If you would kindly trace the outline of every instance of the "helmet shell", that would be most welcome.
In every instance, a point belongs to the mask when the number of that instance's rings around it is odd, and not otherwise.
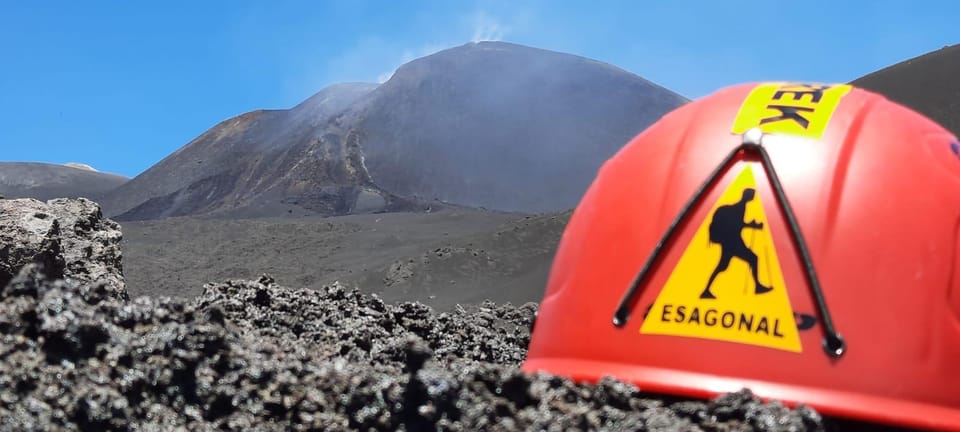
[[[603,165],[572,215],[559,244],[522,370],[549,372],[592,383],[607,375],[637,384],[643,391],[707,398],[746,387],[759,397],[809,405],[826,415],[918,428],[960,430],[960,273],[960,147],[953,135],[935,122],[874,92],[837,84],[815,106],[813,93],[798,96],[797,83],[747,83],[726,88],[672,111],[630,141]],[[841,356],[830,356],[823,347],[825,325],[783,207],[759,158],[739,153],[680,222],[633,298],[633,309],[624,326],[613,325],[613,316],[633,281],[684,207],[750,128],[766,131],[763,142],[808,249],[832,323],[847,344]],[[737,228],[748,251],[733,236],[726,240],[711,238],[708,227],[719,205],[733,205],[739,198],[749,198],[753,216],[762,216],[764,229]],[[712,289],[717,302],[699,296],[723,254],[729,262]],[[794,115],[788,122],[762,121],[785,114],[784,108],[769,108],[776,101],[820,111],[794,110],[808,125]],[[751,278],[750,251],[758,258],[759,279]],[[741,197],[745,175],[756,196]],[[708,326],[706,311],[720,304]],[[760,284],[772,288],[771,293],[758,294]],[[766,315],[769,319],[763,331],[757,322]],[[735,284],[724,272],[739,272]],[[700,309],[696,323],[690,318],[694,307]],[[752,300],[777,297],[776,304]],[[686,304],[682,320],[678,307]]]

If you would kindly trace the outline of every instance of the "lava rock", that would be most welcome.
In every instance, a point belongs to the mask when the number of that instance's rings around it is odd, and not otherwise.
[[[62,277],[65,266],[60,240],[60,225],[49,213],[49,207],[36,200],[2,200],[0,204],[0,284],[6,286],[13,276],[25,265],[31,263],[41,263],[53,277]]]
[[[267,276],[255,281],[236,280],[206,285],[195,301],[200,308],[222,310],[228,320],[248,331],[295,341],[320,345],[330,352],[329,357],[344,357],[352,362],[400,365],[406,360],[402,341],[410,335],[423,339],[438,361],[446,358],[467,359],[516,366],[524,359],[530,336],[530,326],[537,309],[536,304],[530,303],[517,307],[487,302],[469,309],[461,307],[452,312],[436,314],[429,307],[417,302],[387,304],[376,295],[366,295],[337,283],[318,289],[290,289],[278,286]]]
[[[114,296],[120,299],[128,299],[123,273],[120,243],[123,237],[118,224],[103,217],[99,205],[92,201],[81,198],[77,199],[56,199],[44,202],[33,199],[0,200],[0,286],[5,286],[24,265],[31,263],[42,263],[45,274],[53,278],[62,278],[82,284],[102,284]]]
[[[333,285],[318,291],[287,289],[266,276],[254,281],[231,281],[205,285],[203,294],[195,300],[141,297],[126,301],[108,294],[103,284],[85,284],[47,276],[40,264],[27,264],[0,293],[0,415],[3,430],[441,430],[445,431],[582,430],[765,430],[822,430],[822,422],[811,409],[791,410],[775,403],[762,403],[746,391],[710,401],[683,401],[668,405],[632,385],[607,378],[593,386],[546,374],[524,374],[517,367],[523,359],[537,305],[510,306],[488,303],[439,314],[418,303],[386,304],[378,298]]]

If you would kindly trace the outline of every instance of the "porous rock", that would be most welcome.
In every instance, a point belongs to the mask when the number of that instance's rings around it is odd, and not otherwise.
[[[123,273],[120,244],[122,237],[120,227],[116,222],[103,217],[98,203],[85,199],[64,199],[43,202],[33,199],[0,200],[0,286],[5,286],[24,265],[35,262],[43,264],[44,270],[50,277],[61,278],[83,284],[92,283],[103,284],[110,293],[120,299],[128,299]]]
[[[208,284],[196,300],[140,297],[126,302],[109,294],[103,284],[83,285],[46,276],[38,263],[25,266],[0,295],[0,428],[12,430],[395,430],[495,431],[542,430],[798,431],[822,429],[819,418],[809,409],[790,410],[775,403],[762,403],[746,391],[712,401],[681,401],[670,405],[628,384],[608,378],[593,386],[546,374],[524,374],[516,367],[523,359],[536,305],[509,306],[489,303],[440,315],[417,303],[386,304],[377,298],[335,285],[317,291],[286,289],[269,278]]]

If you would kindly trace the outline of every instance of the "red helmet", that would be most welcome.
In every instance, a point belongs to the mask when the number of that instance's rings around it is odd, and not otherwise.
[[[845,85],[774,82],[729,87],[674,110],[632,140],[603,166],[570,219],[557,251],[523,368],[527,372],[545,371],[592,383],[607,375],[637,384],[643,391],[706,398],[748,387],[759,397],[812,406],[824,415],[915,428],[960,429],[960,272],[960,145],[951,133],[922,115],[871,92]]]

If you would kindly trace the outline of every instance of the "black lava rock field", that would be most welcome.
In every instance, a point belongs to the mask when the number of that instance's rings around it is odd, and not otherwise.
[[[798,431],[823,429],[823,422],[815,411],[802,407],[792,411],[775,402],[761,403],[745,391],[707,402],[669,401],[645,395],[633,386],[610,379],[590,386],[547,375],[527,375],[516,369],[523,357],[537,306],[484,305],[437,314],[419,303],[386,304],[378,299],[334,284],[322,290],[287,289],[265,276],[255,281],[232,281],[208,285],[194,301],[141,297],[126,301],[114,297],[103,283],[82,285],[45,277],[40,265],[29,264],[0,293],[0,427],[4,430],[285,430],[545,430]]]
[[[205,284],[195,297],[129,296],[123,282],[120,226],[103,217],[97,204],[87,200],[0,200],[0,238],[4,243],[0,266],[0,431],[204,431],[209,430],[302,431],[568,431],[591,430],[628,431],[794,431],[851,430],[803,405],[791,409],[775,401],[759,401],[747,389],[708,401],[688,400],[645,393],[634,385],[607,378],[595,384],[578,383],[564,377],[521,372],[538,306],[534,302],[517,305],[485,302],[441,312],[418,302],[391,302],[336,282],[317,288],[289,289],[265,274],[254,280],[232,279]]]

